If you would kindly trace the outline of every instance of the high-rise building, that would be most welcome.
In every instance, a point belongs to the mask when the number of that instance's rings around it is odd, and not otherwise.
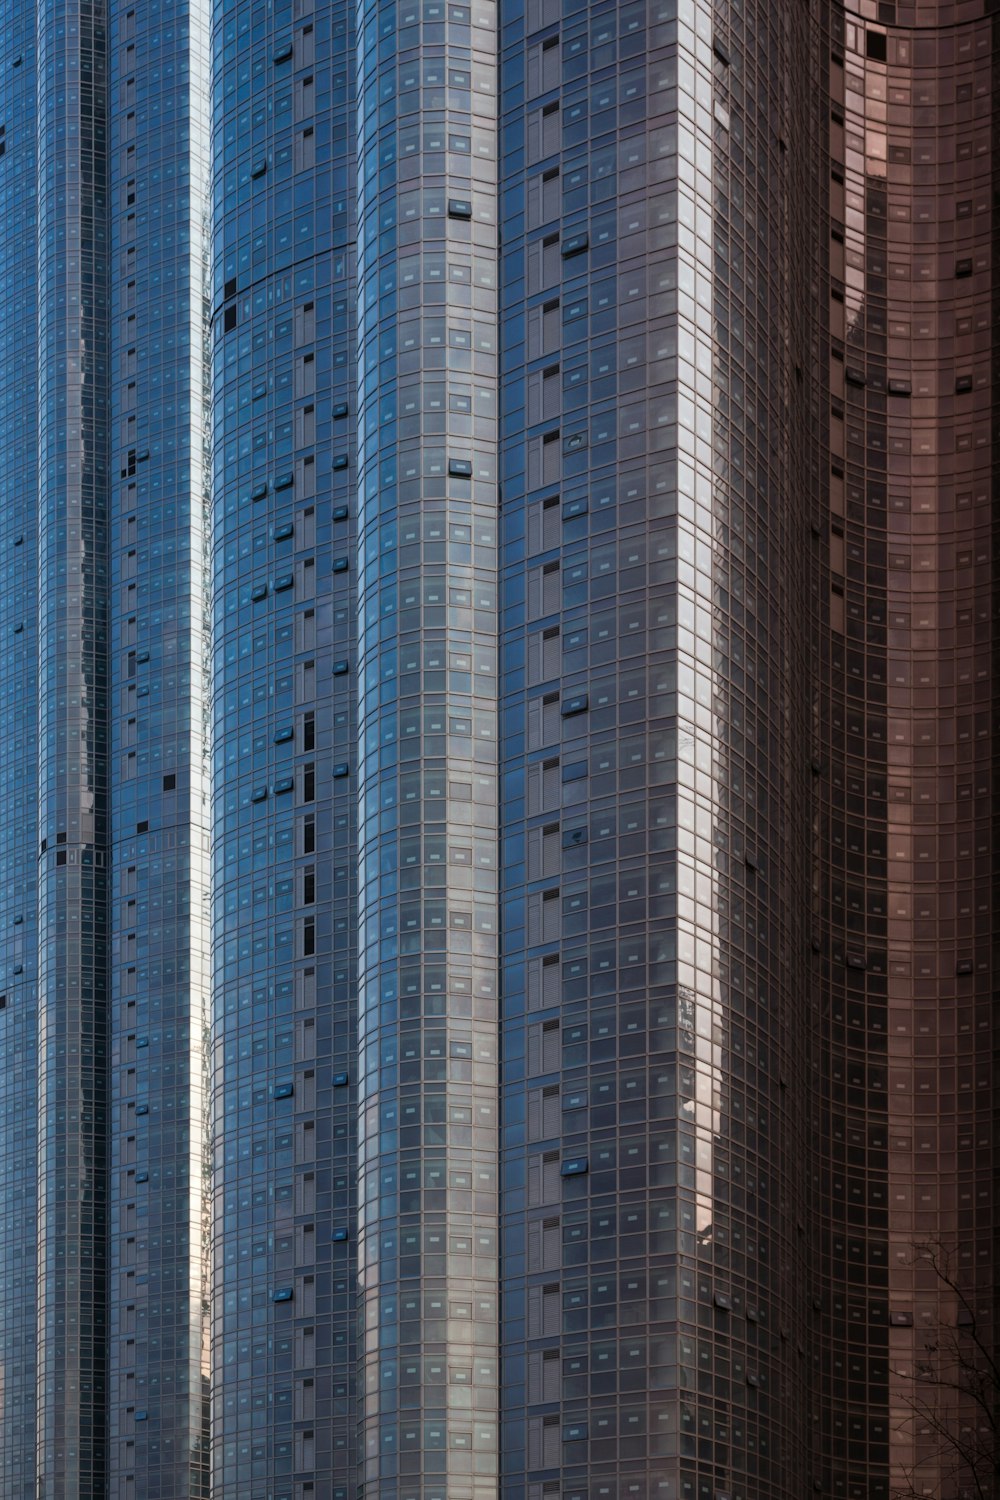
[[[356,359],[354,11],[346,0],[268,5],[218,4],[214,11],[212,325],[214,473],[212,527],[213,919],[213,1423],[213,1496],[220,1500],[354,1500],[357,991]]]
[[[57,0],[42,7],[5,5],[0,73],[3,302],[4,808],[2,1039],[3,1105],[2,1489],[5,1497],[191,1497],[207,1495],[207,1382],[204,1038],[208,1003],[208,844],[205,669],[206,377],[204,322],[207,190],[208,15],[196,5],[120,6]]]
[[[984,1497],[995,1485],[997,900],[996,368],[1000,38],[992,1],[376,0],[0,0],[0,568],[0,796],[0,1494],[7,1500],[869,1500]]]
[[[203,315],[205,250],[207,23],[196,7],[117,8],[73,1],[36,10],[11,5],[4,33],[4,378],[8,650],[4,656],[6,821],[4,973],[5,1165],[4,1494],[15,1495],[205,1495],[206,1407],[203,1037],[207,996],[207,849],[204,662],[205,397]]]
[[[998,1484],[996,1364],[986,1378],[980,1410],[969,1394],[997,1336],[996,1096],[997,996],[997,635],[995,561],[997,538],[997,112],[1000,105],[1000,34],[993,5],[832,8],[814,42],[817,78],[823,89],[821,177],[816,174],[817,325],[804,373],[817,474],[810,484],[811,523],[818,525],[811,679],[816,822],[813,859],[814,1137],[818,1149],[809,1294],[818,1300],[813,1350],[821,1376],[814,1407],[824,1483],[849,1496],[990,1494]]]

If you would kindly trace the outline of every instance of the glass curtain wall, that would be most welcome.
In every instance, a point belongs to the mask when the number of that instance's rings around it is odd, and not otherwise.
[[[0,632],[6,644],[0,663],[0,692],[4,732],[0,742],[0,870],[0,1160],[0,1407],[4,1439],[0,1448],[0,1491],[14,1500],[35,1500],[35,1422],[37,1110],[37,751],[37,411],[36,251],[34,8],[18,0],[5,0],[0,9],[0,280],[0,351],[5,376],[0,388],[0,492],[4,497],[0,550]]]
[[[111,8],[109,37],[110,431],[110,634],[112,829],[109,1300],[109,1493],[112,1500],[191,1500],[208,1494],[205,1127],[208,978],[205,571],[207,378],[205,321],[208,160],[208,13],[203,3],[145,6],[121,0]]]
[[[302,0],[254,9],[219,0],[212,13],[213,248],[212,319],[213,482],[211,555],[213,884],[212,1157],[213,1227],[213,1495],[222,1500],[354,1500],[354,1177],[356,880],[355,565],[354,10],[345,3]]]
[[[793,64],[802,25],[792,8],[630,3],[608,10],[536,1],[504,10],[501,92],[503,139],[502,413],[503,883],[503,1458],[505,1495],[541,1497],[783,1497],[797,1490],[805,1457],[805,1411],[792,1393],[803,1379],[805,1159],[784,1149],[806,1126],[803,881],[810,829],[787,816],[805,787],[805,658],[799,647],[805,504],[791,467],[796,417],[786,398],[794,379],[789,309],[802,305],[801,269],[784,252],[792,218],[786,146],[805,107]]]
[[[47,0],[38,6],[36,47],[38,378],[38,1121],[37,1500],[97,1500],[106,1493],[108,1048],[108,534],[109,358],[106,117],[107,99],[106,9],[102,0]]]
[[[497,271],[496,12],[491,0],[404,1],[358,7],[359,846],[359,1379],[362,1383],[360,1478],[367,1500],[492,1500],[498,1471],[497,1012]]]
[[[815,986],[820,995],[817,1307],[822,1356],[817,1401],[820,1477],[824,1492],[877,1499],[906,1492],[950,1496],[989,1493],[995,1483],[995,1442],[986,1431],[971,1380],[995,1339],[995,1099],[988,1066],[996,1027],[993,761],[996,682],[991,620],[995,504],[995,318],[991,302],[995,237],[996,20],[979,4],[879,7],[877,16],[853,2],[824,13],[822,119],[824,145],[823,294],[814,311],[824,332],[817,363],[826,386],[822,532],[816,547],[819,620]]]
[[[204,15],[57,3],[32,16],[37,58],[32,139],[37,192],[37,602],[38,764],[37,1311],[37,1496],[187,1496],[205,1493],[206,1472],[203,1239],[205,1231],[203,1163],[206,836],[203,769],[204,297],[207,53]],[[10,77],[32,59],[29,43],[10,61]],[[11,237],[19,221],[12,209],[4,223]]]

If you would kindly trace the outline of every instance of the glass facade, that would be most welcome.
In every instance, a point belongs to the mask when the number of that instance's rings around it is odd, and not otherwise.
[[[208,1494],[205,1080],[208,977],[205,581],[207,370],[204,326],[208,160],[208,13],[168,4],[155,9],[60,2],[4,10],[0,136],[3,268],[5,623],[12,639],[3,661],[5,826],[3,836],[3,1173],[2,1452],[4,1493],[20,1497],[190,1497]]]
[[[35,1314],[37,1161],[37,878],[38,762],[36,526],[37,375],[34,8],[27,12],[20,0],[4,0],[0,12],[4,65],[0,71],[0,191],[4,200],[0,231],[0,337],[4,378],[0,386],[0,493],[3,497],[0,600],[0,695],[4,732],[0,739],[0,801],[6,813],[0,825],[0,1242],[0,1360],[3,1441],[0,1445],[0,1491],[14,1500],[35,1500],[36,1319]]]
[[[37,1379],[37,1495],[43,1498],[103,1494],[107,1476],[106,1412],[108,1127],[108,659],[108,290],[106,106],[106,16],[101,0],[53,0],[38,10],[36,89],[38,199],[37,446],[38,902]]]
[[[206,282],[208,28],[207,5],[169,2],[156,7],[116,4],[108,20],[108,212],[110,256],[110,482],[108,583],[111,783],[108,1420],[110,1500],[195,1500],[208,1494],[207,1316],[206,1052],[209,994],[209,838],[206,681],[207,373],[204,326]]]
[[[364,8],[358,38],[358,118],[359,1024],[359,1472],[367,1495],[389,1500],[485,1500],[498,1492],[498,1146],[497,383],[497,22],[492,0],[431,4],[403,0]]]
[[[803,662],[793,648],[804,506],[794,490],[783,400],[793,356],[771,313],[798,300],[795,268],[775,251],[787,227],[789,190],[777,123],[802,103],[790,95],[795,24],[778,10],[667,3],[595,11],[534,1],[505,15],[501,101],[503,124],[503,742],[503,1466],[505,1495],[586,1500],[798,1494],[806,1457],[806,1408],[786,1398],[799,1376],[804,1294],[799,1229],[807,1188],[806,1162],[773,1150],[775,1133],[806,1133],[802,1019],[804,844],[782,834],[781,813],[804,780]]]
[[[220,3],[213,12],[213,194],[212,314],[214,471],[211,550],[212,890],[213,1495],[230,1500],[354,1500],[356,957],[355,384],[354,14],[347,4],[297,1],[266,8]]]
[[[988,1065],[989,1036],[996,1023],[995,852],[995,606],[991,546],[995,548],[995,279],[989,272],[995,244],[997,33],[988,5],[943,3],[922,7],[899,3],[893,19],[854,4],[831,12],[825,35],[827,204],[826,285],[818,363],[827,377],[825,518],[816,588],[822,621],[816,707],[823,762],[817,781],[815,986],[822,1001],[820,1072],[819,1352],[826,1396],[820,1417],[823,1492],[849,1497],[889,1497],[902,1491],[954,1497],[991,1490],[996,1470],[966,1372],[975,1364],[974,1325],[991,1331],[996,1282],[995,1110]]]
[[[0,0],[0,415],[2,421],[0,838],[0,1490],[14,1500],[787,1500],[987,1494],[994,1460],[968,1374],[995,1347],[995,633],[996,110],[1000,36],[987,0],[727,4],[712,0]]]

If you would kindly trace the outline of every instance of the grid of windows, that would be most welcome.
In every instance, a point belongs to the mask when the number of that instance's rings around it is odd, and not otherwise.
[[[20,0],[0,4],[0,195],[4,208],[0,225],[0,342],[4,378],[0,385],[0,493],[4,497],[0,529],[0,695],[4,732],[0,740],[0,870],[0,1280],[0,1367],[3,1371],[3,1441],[0,1445],[0,1491],[14,1500],[35,1500],[35,1436],[37,1072],[36,901],[37,861],[37,679],[36,496],[37,398],[35,136],[34,6],[28,12]]]
[[[806,1103],[797,1002],[805,973],[795,889],[801,889],[808,829],[786,839],[780,821],[805,748],[803,660],[792,649],[802,517],[789,482],[789,420],[782,399],[791,364],[768,316],[800,294],[797,269],[771,252],[787,228],[787,175],[776,122],[805,106],[788,84],[794,34],[770,8],[624,4],[604,11],[533,3],[505,28],[502,66],[504,247],[502,332],[503,964],[503,1457],[505,1494],[516,1497],[783,1496],[794,1492],[805,1456],[805,1414],[784,1399],[802,1370],[801,1215],[807,1165],[771,1150],[774,1132],[804,1131]],[[773,719],[779,702],[789,714],[779,736]]]
[[[0,410],[3,876],[0,886],[0,1490],[25,1500],[589,1500],[883,1500],[909,1486],[952,1500],[990,1486],[988,1438],[962,1388],[994,1294],[994,779],[995,161],[1000,23],[983,0],[731,4],[716,0],[272,0],[0,0]]]
[[[109,39],[110,402],[109,633],[111,811],[112,815],[109,1222],[109,1500],[195,1500],[208,1494],[205,1135],[208,978],[208,841],[205,690],[206,370],[203,318],[206,247],[208,32],[207,5],[169,0],[153,8],[128,0],[111,8]]]
[[[107,631],[108,249],[103,220],[107,183],[105,11],[99,0],[54,0],[39,7],[37,41],[38,301],[38,751],[38,1145],[37,1494],[99,1493],[106,1482],[107,1156],[107,1013],[108,689],[105,644]]]
[[[354,5],[292,0],[264,9],[219,2],[213,8],[212,503],[212,893],[213,1495],[230,1500],[354,1500],[355,1201],[356,733],[354,144]]]
[[[359,800],[359,1315],[363,1396],[361,1475],[366,1493],[387,1500],[488,1500],[496,1494],[498,1462],[497,1017],[497,281],[496,10],[493,0],[388,0],[365,9],[358,44]]]
[[[823,1492],[855,1500],[911,1490],[949,1497],[978,1492],[988,1461],[963,1369],[973,1356],[970,1328],[990,1305],[996,1229],[990,1182],[995,1147],[985,1040],[994,1021],[990,709],[996,692],[991,655],[992,489],[990,257],[995,232],[988,102],[996,89],[995,23],[977,6],[936,5],[931,17],[900,3],[887,27],[859,7],[831,11],[826,39],[826,335],[818,362],[828,382],[828,499],[817,584],[829,629],[821,647],[816,798],[818,811],[816,983],[821,994],[819,1323],[821,1332],[820,1464]],[[943,1434],[967,1434],[957,1450]]]

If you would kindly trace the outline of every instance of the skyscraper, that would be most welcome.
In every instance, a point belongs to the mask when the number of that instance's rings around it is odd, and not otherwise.
[[[204,1036],[208,1004],[205,677],[206,374],[204,333],[208,54],[206,14],[196,6],[55,5],[7,7],[3,37],[4,477],[5,744],[4,993],[3,1493],[13,1496],[195,1496],[207,1493],[207,1380]]]
[[[212,545],[213,888],[213,1494],[231,1500],[254,1496],[353,1498],[355,1434],[356,1001],[357,783],[355,357],[354,8],[298,0],[271,8],[219,4],[214,13],[212,337],[214,470]]]
[[[703,0],[289,0],[180,5],[174,0],[3,0],[0,87],[3,586],[0,1063],[0,1489],[24,1500],[793,1500],[989,1494],[996,1448],[972,1385],[996,1341],[995,340],[997,22],[987,1],[727,5]]]
[[[996,1486],[996,1446],[966,1396],[976,1337],[996,1338],[996,1096],[989,1058],[996,1045],[995,839],[996,671],[993,566],[996,517],[996,135],[998,36],[992,6],[898,6],[888,27],[866,11],[831,12],[817,52],[826,86],[829,181],[821,185],[823,293],[813,359],[820,378],[809,405],[822,437],[815,718],[817,834],[814,859],[817,1023],[818,1258],[813,1267],[825,1399],[816,1409],[828,1471],[851,1494],[988,1492]],[[995,1415],[998,1392],[995,1377],[986,1385]]]
[[[21,1500],[34,1495],[35,1433],[37,1042],[37,962],[36,889],[38,852],[37,671],[33,632],[36,605],[37,425],[35,84],[31,59],[35,27],[34,14],[21,5],[4,5],[0,15],[4,52],[0,83],[0,185],[3,195],[0,259],[5,296],[0,299],[0,345],[4,351],[0,411],[5,439],[0,451],[4,535],[0,622],[6,647],[2,667],[4,732],[0,755],[0,793],[6,813],[0,831],[3,867],[0,894],[3,970],[0,1059],[3,1097],[0,1109],[0,1242],[2,1246],[3,1294],[0,1298],[0,1346],[3,1370],[0,1469],[3,1491]]]

